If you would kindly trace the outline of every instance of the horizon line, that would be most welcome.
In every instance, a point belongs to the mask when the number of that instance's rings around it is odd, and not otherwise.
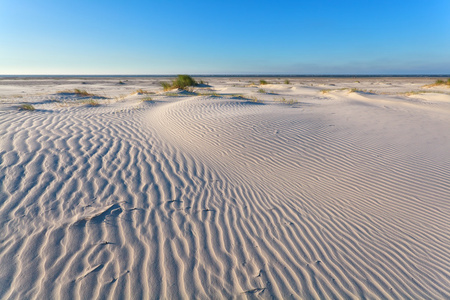
[[[362,73],[358,74],[309,74],[275,73],[262,73],[258,74],[252,73],[244,73],[240,74],[236,73],[218,73],[206,74],[198,73],[200,74],[188,73],[175,73],[171,74],[0,74],[0,77],[53,77],[51,76],[60,77],[175,77],[181,74],[187,74],[191,76],[206,77],[450,77],[450,73],[446,73],[440,74],[441,73],[427,74],[385,74],[381,73],[375,74],[366,74]]]

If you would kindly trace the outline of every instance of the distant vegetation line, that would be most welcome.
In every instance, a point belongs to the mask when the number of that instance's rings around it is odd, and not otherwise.
[[[410,78],[419,77],[450,77],[450,74],[412,74],[408,75],[398,74],[352,74],[348,75],[338,74],[252,74],[248,74],[191,74],[191,76],[200,77],[262,77],[277,78],[281,77],[300,78],[316,77],[331,78],[348,78],[361,77],[365,78],[382,77],[406,77]],[[164,77],[175,77],[179,74],[140,74],[141,75],[133,74],[115,74],[109,75],[105,74],[91,75],[75,74],[71,75],[51,74],[29,75],[23,75],[5,74],[0,76],[0,78],[28,78],[26,77],[35,78],[69,78],[73,77],[98,78],[133,77],[142,77],[140,78],[151,77],[159,78]]]

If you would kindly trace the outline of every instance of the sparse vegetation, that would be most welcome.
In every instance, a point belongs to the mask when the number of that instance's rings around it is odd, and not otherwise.
[[[351,93],[362,93],[375,94],[377,93],[373,90],[365,90],[354,88],[353,88],[348,91]]]
[[[291,105],[298,103],[298,101],[294,99],[290,99],[288,100],[283,97],[282,98],[274,99],[275,101],[280,102]]]
[[[95,107],[100,105],[100,104],[97,100],[93,99],[89,99],[82,102],[87,106]]]
[[[88,96],[97,96],[95,95],[90,93],[85,90],[75,89],[71,90],[67,90],[59,91],[58,94],[75,94],[75,95],[87,97]]]
[[[172,92],[168,92],[164,94],[165,96],[172,97],[181,97],[185,96],[185,95],[177,93]]]
[[[447,81],[442,80],[440,79],[436,80],[433,84],[423,86],[426,87],[443,86],[446,85],[444,86],[450,87],[450,78],[448,78]]]
[[[285,79],[284,82],[284,84],[290,84],[290,81],[287,79]]]
[[[142,98],[142,102],[150,102],[154,100],[152,98],[148,96],[149,97],[146,97]]]
[[[260,79],[262,80],[258,81],[260,82],[260,85],[265,85],[269,83],[265,80]]]
[[[243,100],[247,100],[247,99],[244,95],[240,94],[236,94],[232,95],[232,98]]]
[[[172,85],[170,83],[166,82],[160,82],[160,84],[163,88],[164,91],[167,91],[172,89]]]
[[[34,111],[35,109],[35,107],[33,105],[29,104],[23,104],[19,106],[19,110]]]
[[[136,93],[139,95],[140,95],[155,94],[152,92],[146,91],[142,89],[138,89],[137,91],[136,89]]]
[[[201,92],[195,94],[198,94],[196,95],[203,96],[217,97],[221,97],[221,95],[215,92],[205,93],[199,93]]]
[[[198,85],[198,84],[191,76],[187,75],[178,75],[176,79],[171,82],[173,83],[164,82],[160,82],[161,86],[163,87],[164,91],[167,91],[172,89],[176,89],[176,88],[185,90],[189,87],[192,87]]]
[[[122,81],[119,81],[118,85],[119,84],[121,85],[126,84]]]
[[[261,93],[265,94],[266,92],[266,90],[260,88],[259,90],[258,88],[258,92]]]
[[[262,103],[262,100],[258,99],[257,97],[253,96],[254,97],[250,97],[251,102],[258,103]]]

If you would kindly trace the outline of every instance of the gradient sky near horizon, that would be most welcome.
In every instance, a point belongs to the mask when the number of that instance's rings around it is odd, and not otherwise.
[[[152,1],[80,0],[76,1],[30,0],[0,0],[0,74],[248,74],[450,74],[450,0],[403,0],[279,1]]]

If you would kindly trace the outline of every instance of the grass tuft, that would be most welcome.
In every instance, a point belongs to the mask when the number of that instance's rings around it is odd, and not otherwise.
[[[154,100],[149,96],[147,97],[145,97],[140,100],[143,102],[150,102]]]
[[[259,88],[261,89],[258,89],[259,94],[260,93],[264,93],[263,94],[267,93],[266,90]]]
[[[90,93],[85,90],[75,89],[71,90],[65,90],[57,92],[59,94],[73,94],[81,96],[97,96],[95,95]]]
[[[284,84],[290,84],[290,82],[287,78],[284,82]]]
[[[262,100],[261,100],[254,96],[255,97],[250,97],[250,101],[256,103],[262,103]]]
[[[260,82],[260,85],[265,85],[269,83],[265,80],[260,79],[262,80],[258,81]]]
[[[294,99],[292,99],[288,100],[283,97],[282,98],[274,99],[275,101],[280,102],[291,105],[298,103],[298,101]]]
[[[423,86],[425,87],[430,87],[446,85],[446,86],[450,87],[450,78],[448,78],[447,81],[446,81],[439,79],[435,81],[435,83],[428,85]]]
[[[96,107],[100,105],[100,104],[97,100],[93,99],[89,99],[82,102],[87,106],[94,107]]]
[[[138,89],[137,91],[136,89],[136,93],[139,95],[142,95],[153,94],[155,93],[151,92],[141,89]]]
[[[172,89],[172,85],[170,83],[166,82],[160,82],[160,84],[163,88],[164,91],[168,91]]]
[[[23,104],[19,106],[19,110],[34,111],[35,109],[33,105],[29,104]]]

